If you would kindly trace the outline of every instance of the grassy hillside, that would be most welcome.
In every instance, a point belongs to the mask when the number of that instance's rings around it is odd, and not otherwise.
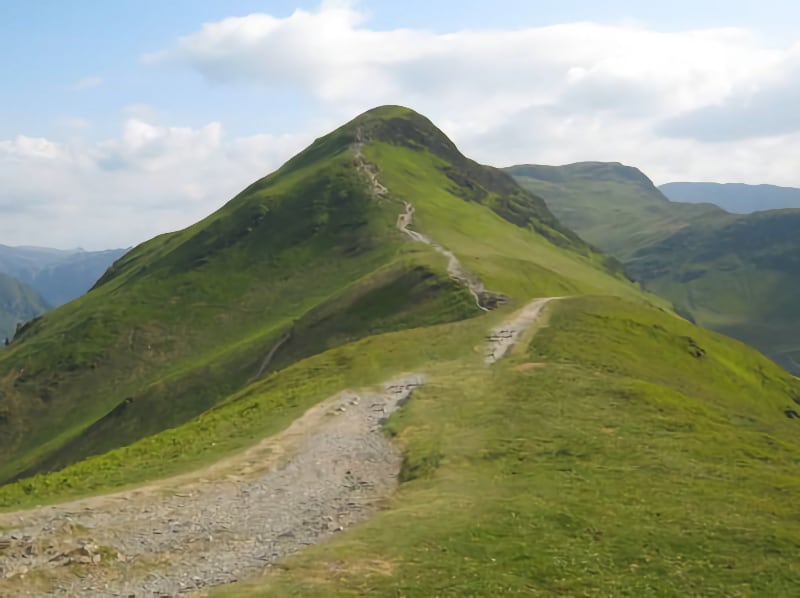
[[[387,107],[371,111],[320,139],[274,173],[250,186],[213,215],[185,230],[155,238],[119,258],[88,295],[51,312],[23,329],[0,359],[0,481],[60,468],[187,422],[263,376],[305,357],[369,335],[464,319],[480,313],[468,292],[446,276],[446,259],[422,243],[413,243],[394,226],[405,201],[412,202],[418,211],[414,226],[454,252],[488,287],[516,299],[539,295],[605,292],[640,298],[640,293],[621,276],[618,264],[599,254],[558,223],[540,199],[520,188],[506,173],[470,162],[428,119],[401,107]],[[363,156],[372,163],[390,194],[376,198],[363,169]]]
[[[711,230],[705,230],[692,227],[652,246],[639,250],[630,264],[629,270],[633,276],[645,282],[648,288],[670,299],[694,316],[698,322],[738,338],[760,349],[790,371],[800,373],[800,305],[796,302],[800,292],[800,238],[796,235],[800,224],[800,210],[762,212],[739,218]]]
[[[497,596],[501,595],[684,596],[793,595],[796,583],[800,530],[790,498],[797,489],[798,424],[783,415],[800,393],[799,383],[751,349],[654,308],[610,297],[583,297],[551,303],[548,325],[510,358],[489,369],[479,363],[480,357],[465,350],[459,360],[439,361],[428,368],[432,379],[390,422],[390,432],[407,450],[401,488],[387,509],[366,523],[302,553],[260,579],[211,592],[213,596]]]
[[[744,216],[730,214],[708,204],[687,204],[670,202],[638,170],[616,164],[583,163],[559,167],[519,166],[508,169],[523,186],[541,195],[556,215],[590,242],[622,260],[631,276],[643,283],[646,288],[670,300],[681,312],[703,325],[733,336],[753,345],[791,371],[800,373],[800,309],[795,299],[798,295],[800,239],[796,234],[800,220],[800,211],[778,210]]]
[[[587,241],[624,261],[628,261],[637,250],[662,240],[692,224],[701,226],[705,223],[713,224],[730,217],[724,211],[710,204],[678,204],[669,201],[642,172],[635,168],[616,163],[585,162],[561,166],[517,165],[506,169],[523,187],[543,197],[552,211],[564,224],[577,232]]]
[[[9,339],[13,337],[17,326],[41,314],[48,309],[47,305],[34,289],[7,275],[0,274],[0,343],[3,343],[0,347],[4,346],[5,339]]]

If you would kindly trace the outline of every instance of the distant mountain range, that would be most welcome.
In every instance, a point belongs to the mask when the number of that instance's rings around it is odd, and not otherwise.
[[[800,210],[770,210],[747,215],[732,214],[711,203],[680,203],[671,201],[638,169],[615,163],[586,162],[561,166],[520,165],[506,169],[522,186],[541,196],[559,220],[596,246],[623,261],[629,274],[648,289],[672,301],[678,311],[703,325],[730,335],[751,344],[791,371],[800,372]],[[727,184],[711,188],[729,189]]]
[[[712,203],[730,212],[740,214],[747,214],[758,211],[791,208],[796,209],[800,208],[800,188],[784,187],[764,184],[760,185],[753,185],[734,183],[692,182],[671,182],[659,186],[659,190],[670,200],[676,202],[703,203]]]
[[[13,247],[0,245],[0,342],[12,337],[18,324],[24,323],[49,309],[66,303],[86,293],[113,262],[127,251],[120,249],[102,251],[64,250],[40,247]]]
[[[29,286],[5,274],[0,273],[0,349],[6,340],[12,338],[18,323],[23,323],[45,312],[49,307],[37,292]]]
[[[49,306],[56,307],[80,296],[88,291],[113,262],[125,253],[126,249],[115,249],[102,251],[62,250],[40,247],[13,247],[0,245],[0,272],[13,277],[35,289]]]

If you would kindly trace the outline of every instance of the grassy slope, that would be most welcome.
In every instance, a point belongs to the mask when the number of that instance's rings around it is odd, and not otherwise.
[[[793,298],[798,296],[800,266],[795,257],[799,249],[796,233],[800,212],[789,210],[765,212],[746,216],[734,216],[707,204],[686,204],[669,202],[640,171],[619,165],[587,163],[558,167],[520,166],[509,169],[523,186],[541,195],[559,218],[595,245],[624,261],[630,274],[652,291],[668,299],[700,324],[731,335],[753,345],[791,371],[800,372],[800,312]]]
[[[591,243],[624,261],[628,261],[638,249],[649,246],[668,237],[693,223],[704,222],[715,223],[730,216],[715,206],[708,204],[679,204],[668,201],[646,176],[637,169],[614,163],[596,163],[588,162],[555,167],[551,166],[521,165],[505,169],[524,187],[541,196],[559,219]]]
[[[18,324],[22,324],[46,311],[48,306],[35,290],[15,279],[4,274],[0,274],[0,344],[7,338],[12,338]]]
[[[477,312],[468,294],[443,276],[444,260],[427,250],[408,252],[402,236],[394,229],[395,207],[374,203],[353,165],[351,126],[327,136],[272,175],[256,183],[215,214],[188,229],[149,241],[120,259],[90,294],[49,313],[25,329],[0,359],[0,479],[61,466],[185,422],[251,382],[268,350],[294,325],[297,329],[291,349],[296,358],[369,334],[466,317]],[[340,310],[368,308],[361,317],[343,319],[341,327],[320,327],[319,319],[332,304]],[[389,292],[408,305],[400,314],[385,314],[381,299]]]
[[[800,529],[791,498],[797,491],[798,424],[782,413],[800,393],[798,383],[754,351],[730,339],[697,328],[661,310],[609,297],[582,297],[551,304],[549,322],[530,346],[492,368],[482,367],[476,355],[432,366],[431,382],[390,421],[390,431],[408,448],[401,487],[388,509],[362,525],[304,552],[263,578],[214,592],[220,596],[326,596],[337,595],[424,596],[571,595],[686,596],[793,595],[800,570],[794,557],[800,545]]]
[[[796,299],[800,292],[800,244],[796,232],[800,223],[800,210],[762,212],[741,217],[710,232],[693,228],[638,252],[629,267],[633,275],[645,281],[648,288],[670,299],[693,315],[698,322],[748,342],[791,371],[800,373],[800,312]]]

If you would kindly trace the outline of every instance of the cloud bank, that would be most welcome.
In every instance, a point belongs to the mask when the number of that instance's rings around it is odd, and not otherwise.
[[[235,90],[245,84],[269,91],[291,91],[312,99],[318,111],[308,119],[338,124],[375,105],[404,104],[430,116],[469,155],[496,166],[527,162],[556,164],[582,160],[619,161],[639,167],[659,183],[671,180],[709,180],[800,185],[795,156],[800,142],[800,84],[800,43],[777,48],[748,30],[728,28],[663,33],[635,24],[572,23],[548,27],[460,31],[444,34],[412,29],[378,30],[371,27],[366,16],[346,3],[326,3],[316,12],[299,10],[284,19],[261,13],[206,24],[164,49],[142,56],[150,68],[192,71],[217,88]],[[252,180],[267,173],[324,130],[299,130],[293,135],[229,138],[219,122],[192,129],[155,124],[143,116],[126,119],[117,138],[85,146],[24,137],[0,142],[0,174],[11,182],[0,194],[0,236],[13,239],[14,219],[60,217],[101,244],[118,245],[188,224],[211,211]],[[54,230],[51,244],[62,244],[76,236]],[[100,225],[105,237],[90,231]],[[27,237],[19,242],[48,242]]]

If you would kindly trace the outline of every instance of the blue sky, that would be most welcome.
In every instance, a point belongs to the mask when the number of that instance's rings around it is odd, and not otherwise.
[[[651,3],[611,1],[379,2],[280,2],[188,0],[155,1],[5,0],[0,4],[0,111],[0,176],[9,183],[0,187],[0,243],[98,247],[134,243],[187,224],[218,207],[240,187],[271,170],[313,138],[377,103],[404,103],[429,115],[471,156],[496,165],[524,162],[560,163],[592,159],[622,161],[639,167],[655,180],[731,180],[800,185],[800,175],[789,156],[797,146],[800,121],[795,108],[800,95],[800,3],[727,1]]]

